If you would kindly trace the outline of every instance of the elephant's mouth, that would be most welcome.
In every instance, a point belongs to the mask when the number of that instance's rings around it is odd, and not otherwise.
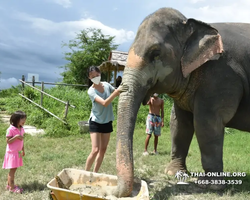
[[[153,86],[148,90],[143,100],[142,104],[145,105],[146,105],[150,98],[152,94],[157,93],[162,93],[159,91],[159,87],[160,89],[158,82],[159,84],[158,79]]]

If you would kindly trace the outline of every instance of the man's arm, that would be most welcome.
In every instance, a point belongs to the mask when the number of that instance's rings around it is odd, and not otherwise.
[[[151,102],[151,97],[150,97],[147,103],[148,106]]]

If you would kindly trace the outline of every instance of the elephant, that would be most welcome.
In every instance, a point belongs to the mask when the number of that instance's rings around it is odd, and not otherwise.
[[[130,47],[121,85],[121,92],[118,103],[116,151],[116,169],[118,180],[115,195],[119,197],[129,196],[132,192],[134,178],[133,143],[133,135],[138,111],[141,104],[145,105],[153,93],[166,94],[174,100],[170,118],[171,148],[171,161],[166,168],[165,173],[172,176],[178,171],[187,171],[186,158],[194,134],[196,135],[201,155],[201,161],[204,173],[213,172],[223,172],[223,144],[225,127],[229,127],[244,131],[250,131],[250,99],[249,92],[250,62],[250,24],[244,23],[206,23],[192,18],[188,19],[178,10],[171,8],[160,8],[145,18],[139,26],[134,41]],[[223,189],[221,185],[207,185],[203,187],[218,190]],[[204,179],[210,179],[206,175]]]

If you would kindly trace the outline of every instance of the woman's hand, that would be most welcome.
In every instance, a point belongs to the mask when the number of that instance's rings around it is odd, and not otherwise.
[[[128,85],[121,84],[117,89],[118,91],[119,89],[119,93],[126,92],[130,89],[129,88]]]
[[[122,86],[121,85],[116,89],[114,90],[116,91],[114,91],[117,97],[118,96],[119,96],[122,90]]]
[[[117,89],[114,90],[115,96],[119,96],[120,95],[120,91],[118,87]]]

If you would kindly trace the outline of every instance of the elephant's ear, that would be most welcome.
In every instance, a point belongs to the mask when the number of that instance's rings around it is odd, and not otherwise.
[[[187,24],[186,22],[187,30],[188,34],[190,35],[187,40],[184,49],[181,61],[183,76],[186,77],[194,70],[196,69],[206,62],[210,60],[215,60],[219,58],[221,53],[223,52],[223,46],[222,42],[221,37],[217,30],[209,25],[203,22],[195,20],[196,19],[188,19]]]

